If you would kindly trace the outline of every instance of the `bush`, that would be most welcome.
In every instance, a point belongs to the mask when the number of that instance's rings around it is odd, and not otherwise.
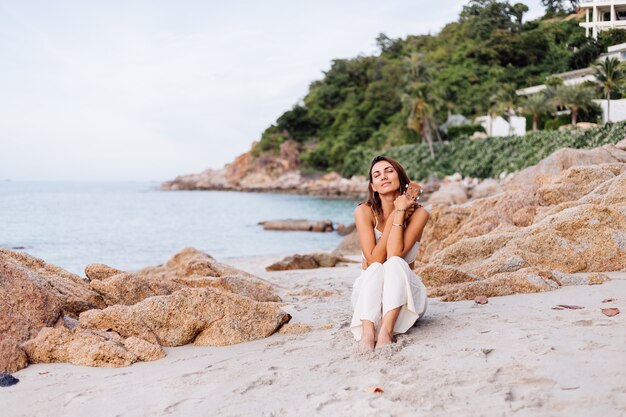
[[[350,177],[354,175],[362,175],[367,176],[369,167],[372,160],[378,153],[375,149],[364,147],[357,147],[346,154],[341,174],[345,177]]]
[[[467,124],[469,125],[452,126],[448,127],[448,140],[466,139],[473,135],[476,131],[482,132],[486,132],[483,126],[479,124]]]
[[[495,178],[503,172],[511,173],[535,164],[558,149],[567,147],[579,149],[589,149],[612,143],[617,143],[626,136],[626,122],[605,125],[601,128],[582,130],[554,131],[545,131],[530,133],[522,137],[493,137],[472,141],[455,141],[446,143],[442,146],[435,143],[435,159],[431,158],[426,144],[406,145],[389,149],[385,154],[399,161],[404,167],[411,178],[422,181],[433,175],[441,177],[458,172],[465,176],[481,178]]]

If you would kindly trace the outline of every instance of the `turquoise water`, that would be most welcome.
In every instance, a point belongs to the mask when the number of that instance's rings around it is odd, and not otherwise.
[[[337,223],[351,223],[355,202],[293,195],[207,191],[188,191],[164,192],[157,189],[159,183],[91,183],[17,182],[0,182],[0,247],[10,248],[23,247],[24,251],[80,275],[88,263],[100,262],[125,270],[134,270],[144,266],[161,264],[183,247],[192,246],[210,254],[219,260],[246,256],[301,253],[333,249],[342,239],[335,233],[265,231],[257,223],[264,220],[290,218],[329,219]]]

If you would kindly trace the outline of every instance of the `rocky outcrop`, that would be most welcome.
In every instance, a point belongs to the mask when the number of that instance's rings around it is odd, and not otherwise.
[[[611,163],[626,163],[626,139],[614,145],[611,144],[592,149],[578,149],[564,148],[555,152],[535,165],[527,168],[514,175],[510,180],[511,183],[526,185],[532,184],[535,178],[541,175],[556,175],[569,168],[575,166],[582,166],[597,165]]]
[[[500,193],[489,197],[472,200],[462,205],[433,205],[429,222],[424,231],[417,261],[427,264],[416,269],[429,288],[430,294],[446,300],[472,299],[478,295],[493,296],[524,292],[547,291],[566,285],[602,282],[602,278],[584,279],[572,273],[585,272],[618,271],[626,268],[626,163],[619,163],[612,159],[613,163],[594,165],[574,165],[553,175],[537,174],[531,179],[510,181],[504,184]],[[591,155],[605,155],[610,152],[604,146],[602,151]],[[588,154],[583,153],[582,164],[588,163]],[[561,160],[552,155],[549,160]],[[545,167],[549,165],[543,161],[539,165]],[[559,150],[561,156],[568,154]]]
[[[227,345],[269,336],[290,319],[289,315],[281,311],[277,303],[280,299],[270,286],[248,273],[218,262],[208,255],[192,248],[186,248],[161,266],[145,268],[136,272],[124,272],[102,264],[91,264],[86,269],[88,281],[28,255],[4,250],[0,252],[0,337],[0,372],[15,372],[30,363],[51,362],[68,362],[79,365],[98,366],[126,366],[138,361],[157,360],[165,355],[161,346],[176,346],[192,342],[199,345]]]
[[[267,271],[278,271],[302,269],[309,269],[335,267],[339,262],[350,263],[355,262],[346,258],[326,253],[315,253],[302,255],[297,254],[292,256],[287,257],[282,260],[267,267],[266,268]]]
[[[221,346],[244,342],[269,336],[290,319],[289,315],[281,310],[276,303],[260,303],[249,298],[211,288],[185,288],[167,296],[159,296],[151,297],[131,306],[117,305],[101,310],[91,310],[80,315],[80,327],[86,329],[111,330],[126,338],[135,336],[152,343],[164,346],[178,346],[186,344]]]
[[[347,179],[334,172],[320,177],[303,177],[299,169],[299,148],[296,142],[289,140],[281,145],[279,155],[264,154],[255,159],[250,152],[241,155],[232,162],[217,170],[210,169],[198,174],[180,176],[173,180],[162,184],[160,189],[167,190],[222,190],[288,192],[320,196],[365,198],[367,192],[367,182],[365,178],[357,176]]]
[[[318,220],[320,221],[301,219],[286,219],[284,220],[275,220],[259,222],[258,224],[263,226],[264,230],[293,231],[332,232],[334,229],[332,221],[328,220]]]

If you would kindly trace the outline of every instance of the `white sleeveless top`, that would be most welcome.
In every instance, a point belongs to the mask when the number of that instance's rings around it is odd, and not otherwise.
[[[409,264],[413,263],[416,259],[420,241],[416,241],[412,248],[407,252],[403,259]],[[382,232],[379,231],[377,227],[378,225],[378,219],[375,215],[376,221],[374,228],[376,243],[377,243],[382,235]],[[362,253],[363,260],[366,256]]]

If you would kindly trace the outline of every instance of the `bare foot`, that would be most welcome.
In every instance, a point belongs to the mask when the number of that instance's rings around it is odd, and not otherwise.
[[[369,326],[364,326],[362,336],[359,345],[359,352],[373,352],[376,344],[375,333],[373,326],[370,330]]]
[[[389,345],[395,342],[393,335],[381,329],[379,333],[378,338],[377,345]]]

